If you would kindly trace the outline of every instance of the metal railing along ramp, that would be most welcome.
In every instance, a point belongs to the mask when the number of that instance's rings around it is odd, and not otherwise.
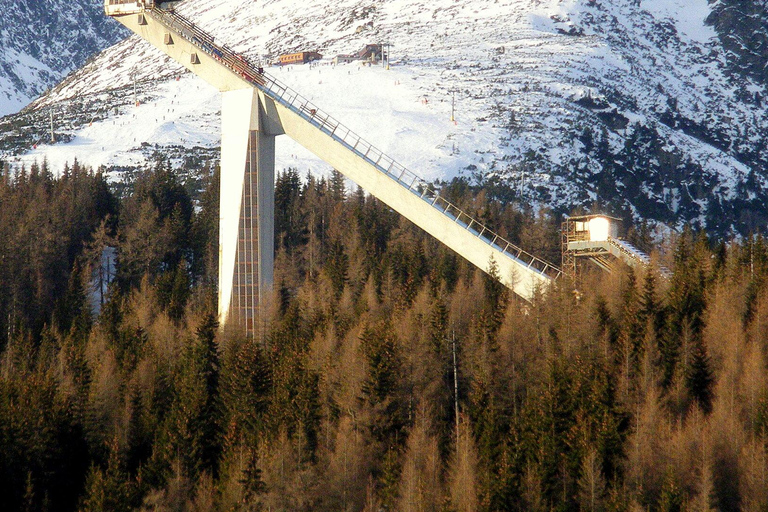
[[[258,90],[275,104],[286,133],[346,176],[487,273],[492,259],[497,265],[500,280],[523,298],[530,300],[539,289],[545,287],[562,274],[559,268],[528,253],[492,231],[440,195],[437,189],[386,155],[298,93],[280,82],[223,44],[217,44],[213,37],[173,10],[164,10],[155,7],[146,9],[145,15],[160,23],[172,34],[182,38],[199,51],[228,69],[232,73]]]

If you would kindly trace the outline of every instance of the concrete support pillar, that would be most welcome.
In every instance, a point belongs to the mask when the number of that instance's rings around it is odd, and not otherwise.
[[[253,145],[258,148],[257,159],[257,190],[258,198],[257,202],[259,243],[258,249],[259,273],[259,303],[265,303],[271,293],[274,280],[274,260],[275,248],[274,244],[275,222],[275,135],[268,135],[264,130],[252,132],[256,139]]]
[[[222,93],[222,147],[220,193],[219,278],[218,310],[220,323],[236,323],[251,335],[257,329],[259,305],[264,302],[271,292],[273,281],[274,251],[274,189],[275,137],[264,132],[259,97],[255,90],[251,88]]]

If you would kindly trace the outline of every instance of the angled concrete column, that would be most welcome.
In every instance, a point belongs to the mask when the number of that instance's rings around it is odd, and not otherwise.
[[[258,308],[271,291],[273,279],[274,251],[274,136],[264,132],[259,97],[253,88],[222,93],[222,145],[220,195],[219,286],[219,318],[221,323],[235,323],[243,328],[251,335],[258,324]]]

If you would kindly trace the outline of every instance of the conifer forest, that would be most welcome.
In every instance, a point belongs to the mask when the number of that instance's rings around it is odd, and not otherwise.
[[[254,339],[217,324],[218,178],[214,171],[201,183],[184,182],[165,162],[119,186],[75,162],[55,174],[44,164],[0,175],[0,501],[2,510],[79,511],[709,511],[768,511],[768,242],[760,236],[720,241],[689,229],[672,237],[659,252],[674,276],[624,267],[611,274],[583,265],[577,282],[565,279],[530,303],[521,300],[373,198],[349,186],[337,172],[324,179],[284,170],[276,180],[276,284]],[[560,263],[559,215],[527,209],[515,200],[457,179],[444,187],[447,198],[525,250]],[[630,225],[630,235],[642,242],[646,231]]]

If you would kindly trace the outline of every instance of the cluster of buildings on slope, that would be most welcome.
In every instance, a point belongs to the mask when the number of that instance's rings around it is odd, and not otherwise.
[[[356,62],[354,61],[376,63],[382,59],[382,44],[367,44],[354,54],[340,54],[333,58],[333,64]],[[314,62],[320,60],[323,56],[317,52],[307,51],[280,55],[274,63],[276,65],[303,64]]]

